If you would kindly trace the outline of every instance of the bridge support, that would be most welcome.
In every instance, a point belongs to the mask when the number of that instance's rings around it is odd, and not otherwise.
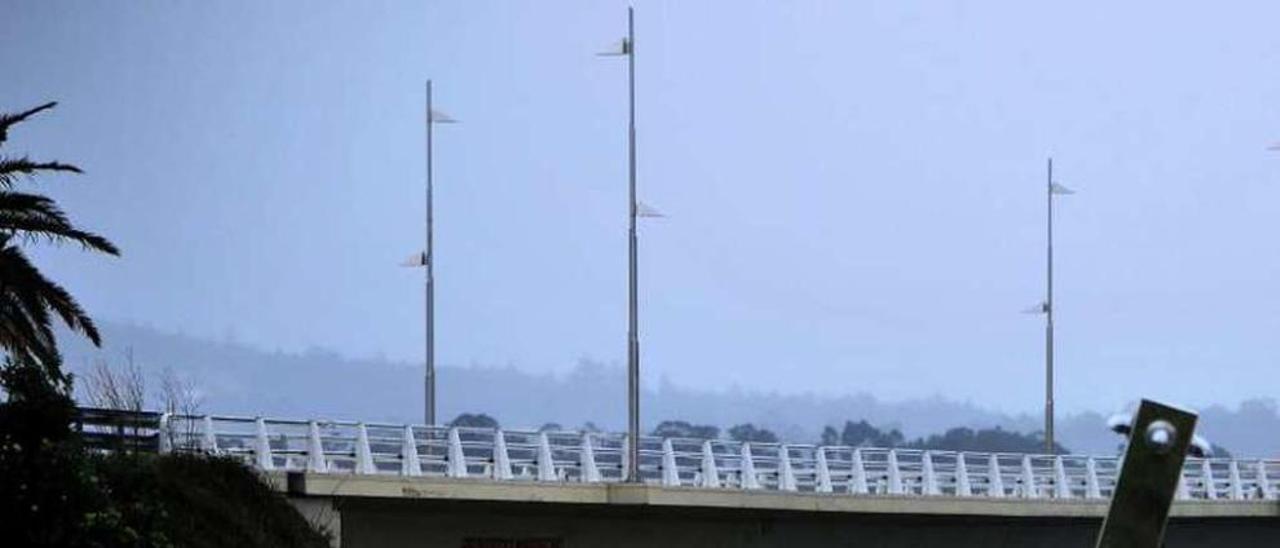
[[[702,448],[701,486],[709,488],[718,488],[721,486],[718,467],[714,453],[714,449],[711,440],[704,440]]]
[[[315,472],[322,473],[328,471],[328,465],[318,425],[314,420],[308,423],[307,463],[306,470],[309,472]]]
[[[815,490],[821,493],[828,493],[833,492],[833,488],[829,466],[826,456],[826,451],[821,447],[816,447],[815,452],[816,481]]]
[[[852,466],[850,491],[855,494],[869,494],[868,484],[863,461],[861,449],[856,448],[852,450],[851,459]]]
[[[514,479],[507,446],[503,432],[499,430],[495,432],[494,443],[494,463],[493,478],[496,480],[507,480]]]
[[[597,467],[591,432],[583,432],[580,459],[580,464],[583,481],[589,483],[597,483],[601,481],[601,476]]]
[[[740,465],[741,483],[741,488],[746,489],[761,489],[756,469],[754,465],[754,460],[749,442],[744,442],[741,447],[741,461]]]
[[[663,440],[662,449],[662,483],[666,486],[680,486],[679,473],[673,445],[671,439],[668,438]]]
[[[264,420],[260,418],[255,419],[256,429],[254,449],[255,463],[259,469],[269,471],[275,469],[273,456]]]
[[[420,457],[418,452],[416,438],[413,432],[412,426],[406,425],[403,430],[401,454],[402,458],[401,467],[401,474],[407,476],[416,476],[421,475],[421,468]]]

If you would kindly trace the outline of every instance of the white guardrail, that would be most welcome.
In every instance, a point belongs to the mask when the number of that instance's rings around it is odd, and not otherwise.
[[[163,415],[159,424],[160,451],[196,451],[239,458],[258,469],[327,473],[474,478],[512,482],[591,483],[621,481],[626,465],[625,435],[615,433],[521,430],[330,421],[284,420],[245,417]],[[897,495],[1055,499],[1107,499],[1112,493],[1119,468],[1118,456],[1039,455],[768,443],[743,443],[723,440],[641,437],[639,472],[644,483],[676,487],[747,489],[868,495]],[[1280,498],[1280,459],[1187,459],[1178,491],[1178,499],[1215,500],[1275,500]]]

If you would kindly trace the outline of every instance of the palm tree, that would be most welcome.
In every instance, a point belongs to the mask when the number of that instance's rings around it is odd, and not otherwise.
[[[0,347],[13,357],[32,359],[56,372],[60,359],[53,330],[55,316],[71,329],[84,335],[97,346],[101,341],[96,326],[69,292],[43,275],[23,252],[22,245],[40,242],[78,244],[85,249],[116,256],[119,250],[104,237],[76,228],[52,199],[44,196],[13,190],[21,180],[50,172],[82,173],[80,169],[70,164],[34,161],[26,157],[11,157],[0,154]],[[51,102],[17,114],[0,114],[0,148],[5,143],[10,128],[36,114],[54,107],[57,103]]]

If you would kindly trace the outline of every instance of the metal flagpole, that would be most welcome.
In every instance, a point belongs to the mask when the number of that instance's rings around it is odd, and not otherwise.
[[[1046,320],[1046,360],[1045,399],[1045,434],[1046,452],[1050,454],[1054,452],[1054,390],[1053,385],[1054,379],[1053,356],[1054,349],[1053,294],[1053,171],[1052,157],[1048,159],[1047,187],[1047,292],[1045,304]]]
[[[433,189],[432,156],[434,115],[432,108],[432,81],[427,79],[426,86],[427,125],[426,132],[426,224],[425,230],[426,246],[425,253],[425,353],[424,394],[424,422],[428,425],[436,424],[435,408],[434,320],[433,233]]]
[[[629,98],[629,303],[628,330],[628,430],[629,436],[627,481],[640,482],[639,465],[640,409],[639,376],[640,355],[638,327],[638,248],[636,223],[637,217],[636,181],[635,78],[634,9],[628,7],[628,37],[625,45],[628,58]]]

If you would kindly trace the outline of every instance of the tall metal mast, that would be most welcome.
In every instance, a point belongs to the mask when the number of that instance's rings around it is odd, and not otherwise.
[[[635,90],[635,62],[634,15],[633,8],[628,7],[628,36],[625,46],[628,58],[629,94],[629,225],[628,233],[629,245],[629,304],[628,327],[628,430],[629,436],[627,481],[640,482],[639,468],[640,406],[639,374],[640,360],[638,315],[638,244],[637,240],[636,157]]]
[[[1053,199],[1054,191],[1052,158],[1048,158],[1047,173],[1047,292],[1045,304],[1046,322],[1046,355],[1045,404],[1045,433],[1046,453],[1052,454],[1054,450],[1054,326],[1053,317],[1054,313],[1053,296]]]
[[[424,422],[428,425],[436,424],[434,332],[434,281],[433,270],[434,264],[433,249],[433,128],[435,119],[432,102],[432,80],[426,80],[426,106],[427,112],[426,135],[426,220],[425,234],[426,246],[424,253],[425,271],[425,347],[424,398]]]

